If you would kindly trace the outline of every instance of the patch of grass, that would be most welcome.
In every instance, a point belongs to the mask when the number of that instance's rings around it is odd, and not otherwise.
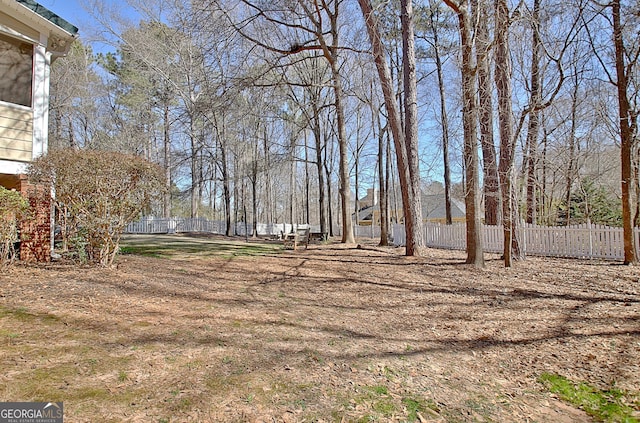
[[[187,249],[183,250],[173,245],[147,245],[143,246],[131,247],[131,254],[140,255],[140,256],[156,258],[171,258],[172,256],[176,256],[182,253],[199,253],[200,251],[196,249]]]
[[[377,395],[388,395],[388,389],[386,386],[382,385],[378,385],[376,386],[370,387],[371,392]]]
[[[26,373],[26,376],[20,386],[20,391],[23,397],[28,398],[51,398],[51,401],[60,401],[67,400],[67,393],[60,387],[66,387],[66,380],[69,380],[77,376],[78,372],[77,368],[71,363],[62,363],[53,367],[47,368],[38,368]]]
[[[373,410],[385,417],[389,417],[399,410],[391,398],[385,398],[374,402],[372,405]]]
[[[356,405],[367,405],[373,413],[368,413],[357,420],[362,422],[369,421],[383,421],[399,411],[400,407],[391,395],[390,395],[387,387],[383,385],[377,385],[373,386],[366,386],[362,387],[361,393],[352,400]]]
[[[302,410],[306,410],[307,406],[307,401],[303,398],[299,398],[294,401],[293,404],[296,408]]]
[[[132,246],[122,246],[122,244],[119,248],[119,254],[125,255],[130,254],[135,254],[138,252],[139,248]]]
[[[49,324],[58,322],[60,319],[56,316],[51,314],[45,313],[34,313],[23,307],[9,308],[0,306],[0,318],[5,317],[9,317],[23,323],[37,321],[41,323],[45,323]]]
[[[230,327],[234,329],[241,329],[245,330],[250,331],[252,327],[252,322],[243,320],[241,319],[233,319],[230,323]]]
[[[204,378],[204,384],[209,391],[219,394],[223,394],[234,391],[239,391],[245,388],[249,379],[246,375],[238,374],[224,375],[217,373],[213,373]]]
[[[126,237],[121,240],[120,253],[126,255],[138,255],[147,257],[164,258],[184,257],[185,255],[202,257],[211,256],[219,256],[225,258],[231,258],[239,256],[257,256],[277,253],[282,250],[277,246],[252,242],[248,243],[243,241],[225,240],[220,240],[182,236],[169,236],[160,235],[153,237],[146,237],[142,239],[134,237]]]
[[[4,396],[29,400],[68,401],[76,404],[82,403],[81,409],[91,408],[90,403],[100,403],[124,401],[129,402],[129,398],[135,398],[140,394],[124,389],[112,390],[111,385],[115,386],[115,381],[122,378],[122,374],[118,375],[118,369],[126,368],[126,364],[131,361],[132,357],[113,356],[96,349],[91,339],[87,339],[85,331],[75,331],[76,327],[65,323],[56,315],[21,307],[0,307],[0,316],[3,328],[0,332],[0,342],[5,334],[9,341],[7,346],[3,346],[3,351],[10,359],[2,362],[2,372],[15,371],[14,382],[0,390]],[[95,375],[115,375],[112,380],[94,378]]]
[[[546,386],[549,391],[556,394],[563,400],[583,410],[591,416],[602,422],[611,422],[638,423],[640,420],[632,415],[636,410],[640,410],[640,401],[638,397],[614,388],[604,391],[596,388],[584,382],[575,382],[557,374],[545,373],[540,376],[538,380]]]
[[[474,412],[478,414],[478,419],[485,419],[482,421],[493,421],[492,417],[491,417],[497,406],[489,399],[482,395],[476,395],[464,401],[465,408]]]
[[[383,371],[383,373],[386,379],[392,382],[397,375],[397,372],[396,372],[387,366],[384,366]]]
[[[186,363],[185,366],[188,370],[193,371],[200,369],[204,367],[204,363],[200,360],[194,360]]]
[[[0,307],[0,317],[5,317],[10,316],[18,320],[23,321],[27,320],[35,316],[29,313],[27,309],[23,307],[12,308]]]
[[[8,339],[9,343],[13,343],[13,341],[19,338],[20,334],[16,332],[10,331],[4,329],[0,329],[0,338],[4,338]]]
[[[412,422],[417,421],[419,418],[418,414],[422,414],[430,410],[439,413],[440,409],[436,403],[432,400],[426,400],[414,397],[404,397],[401,402],[405,406],[407,414],[407,421]]]
[[[23,398],[52,398],[52,401],[81,400],[90,399],[101,401],[113,398],[117,399],[121,396],[126,399],[132,395],[124,390],[115,394],[109,391],[106,385],[95,385],[91,378],[87,378],[87,384],[72,383],[85,378],[88,374],[92,375],[99,374],[106,375],[115,367],[125,366],[131,362],[132,357],[114,357],[100,361],[83,358],[81,352],[76,350],[78,355],[77,359],[61,362],[51,366],[34,368],[24,372],[17,393]],[[47,361],[63,356],[61,352],[67,349],[53,348],[46,351]],[[119,371],[114,374],[114,381],[123,382],[130,378],[125,371]],[[40,350],[42,355],[44,350]]]

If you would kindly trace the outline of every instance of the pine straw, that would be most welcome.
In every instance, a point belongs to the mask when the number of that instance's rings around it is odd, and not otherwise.
[[[532,258],[506,270],[498,258],[490,255],[485,271],[465,266],[463,252],[429,250],[426,258],[404,258],[401,249],[330,244],[310,246],[308,250],[276,252],[261,256],[179,253],[167,257],[122,256],[114,269],[76,268],[64,264],[16,267],[0,277],[0,399],[15,401],[64,401],[65,416],[69,422],[299,421],[541,421],[570,422],[590,421],[585,413],[562,403],[536,380],[543,373],[555,373],[605,389],[613,386],[636,394],[640,385],[640,269],[607,262]],[[242,244],[242,240],[214,240],[218,242]]]

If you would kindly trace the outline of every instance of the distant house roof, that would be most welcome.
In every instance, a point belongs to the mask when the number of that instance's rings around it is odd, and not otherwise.
[[[72,35],[77,35],[78,31],[78,28],[48,9],[33,0],[15,0],[19,3],[23,5],[34,12],[43,17]]]
[[[422,207],[423,219],[446,219],[445,194],[432,194],[430,195],[423,195],[421,199],[422,203]],[[459,218],[465,218],[465,207],[464,203],[454,198],[451,198],[451,209],[452,219]]]
[[[424,220],[445,219],[446,217],[445,194],[431,194],[427,195],[423,194],[421,198],[422,206],[422,216]],[[463,202],[454,198],[451,198],[451,207],[452,219],[461,218],[466,218],[465,207]],[[372,220],[374,211],[379,211],[379,204],[362,208],[358,213],[358,221],[365,221]]]
[[[368,206],[361,209],[357,214],[357,220],[360,221],[365,221],[372,220],[373,218],[373,212],[375,211],[379,211],[379,205],[374,205],[376,206]]]

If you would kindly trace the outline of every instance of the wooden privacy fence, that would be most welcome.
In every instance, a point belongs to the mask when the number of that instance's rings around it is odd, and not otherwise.
[[[599,225],[588,224],[568,226],[542,226],[523,224],[519,230],[519,235],[521,246],[526,255],[584,258],[624,259],[623,229]],[[426,243],[428,247],[464,250],[466,246],[466,225],[461,223],[450,225],[427,223],[425,227]],[[501,226],[482,226],[482,239],[484,251],[488,252],[499,253],[503,252],[503,230]],[[394,225],[394,245],[403,245],[406,241],[403,225]],[[640,229],[636,228],[634,232],[637,247],[640,244]]]

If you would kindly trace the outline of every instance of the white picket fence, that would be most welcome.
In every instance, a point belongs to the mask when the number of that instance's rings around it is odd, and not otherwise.
[[[159,234],[197,232],[201,233],[226,234],[226,223],[223,221],[211,221],[204,218],[178,218],[180,217],[166,218],[144,217],[139,220],[130,223],[125,230],[125,233],[134,234]],[[288,233],[300,229],[311,228],[311,231],[319,231],[319,226],[303,224],[267,224],[259,223],[257,226],[257,232],[258,236],[279,236],[281,232]],[[253,230],[252,224],[245,225],[244,221],[235,224],[235,235],[245,236],[247,230],[251,235]]]
[[[596,258],[620,260],[624,258],[623,241],[623,229],[619,228],[590,224],[567,226],[556,226],[552,227],[523,224],[519,230],[519,236],[523,252],[529,255],[580,258]],[[462,223],[450,225],[427,223],[425,227],[426,245],[430,247],[462,250],[466,249],[466,226]],[[503,230],[501,226],[482,226],[482,233],[483,248],[485,252],[501,253],[503,249]],[[394,225],[394,244],[399,246],[407,243],[403,225]],[[637,246],[640,246],[640,229],[636,228],[634,232]]]
[[[528,255],[581,258],[595,258],[619,260],[624,258],[622,228],[617,228],[590,224],[552,227],[524,224],[520,226],[519,235],[523,251]],[[187,218],[159,218],[147,217],[129,224],[125,232],[133,234],[148,234],[198,232],[224,234],[227,229],[224,221],[212,221],[202,218],[191,219]],[[464,223],[450,225],[425,223],[425,239],[427,247],[462,250],[466,249],[466,227]],[[482,226],[483,246],[485,252],[499,253],[503,252],[503,232],[501,226]],[[287,233],[298,228],[308,228],[319,233],[319,226],[300,224],[269,224],[259,223],[257,228],[258,236],[279,236],[282,232]],[[380,226],[357,226],[353,227],[356,238],[380,238]],[[401,246],[406,245],[406,235],[404,225],[394,224],[391,228],[391,235],[394,245]],[[251,234],[253,226],[238,222],[234,234],[244,236],[246,227]],[[640,246],[640,228],[635,228],[636,246]],[[340,234],[339,228],[333,234]]]
[[[176,217],[170,218],[164,218],[144,217],[137,221],[130,223],[125,230],[125,233],[136,234],[161,234],[172,233],[195,232],[202,232],[218,234],[224,234],[226,230],[226,224],[222,221],[212,221],[202,218],[180,218]]]
[[[258,223],[256,228],[257,232],[257,236],[279,236],[283,233],[291,233],[298,229],[303,229],[310,228],[311,232],[320,232],[319,226],[304,224],[290,224],[286,223],[278,224],[270,224]],[[236,223],[236,228],[235,235],[245,236],[247,232],[252,236],[253,230],[253,225],[250,223],[245,225],[244,221]]]
[[[381,230],[380,226],[372,225],[354,225],[354,233],[355,237],[360,238],[380,238]]]

